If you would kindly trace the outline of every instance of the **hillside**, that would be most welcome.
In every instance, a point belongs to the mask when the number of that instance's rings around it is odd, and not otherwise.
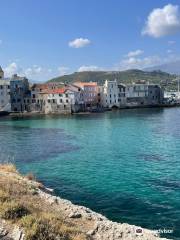
[[[179,61],[171,62],[167,63],[162,65],[156,66],[150,68],[144,69],[147,71],[155,71],[159,70],[162,71],[172,74],[176,74],[180,75],[180,60],[177,60]]]
[[[114,71],[110,72],[106,71],[97,71],[77,72],[73,73],[73,74],[61,76],[50,80],[48,81],[52,82],[56,82],[71,83],[77,81],[83,81],[87,82],[92,81],[98,82],[101,86],[103,84],[106,79],[111,80],[117,79],[117,81],[126,84],[134,82],[136,82],[139,80],[143,80],[148,81],[151,83],[161,84],[163,86],[168,88],[169,89],[176,89],[176,85],[178,84],[173,81],[176,77],[176,75],[175,75],[160,71],[156,71],[148,72],[150,71],[132,70],[129,70],[125,71]]]

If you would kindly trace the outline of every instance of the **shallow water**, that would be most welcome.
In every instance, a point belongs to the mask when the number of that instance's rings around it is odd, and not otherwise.
[[[172,108],[170,109],[151,109],[125,110],[88,115],[60,116],[44,116],[24,118],[19,119],[15,118],[0,118],[0,161],[11,161],[16,163],[21,172],[25,173],[30,172],[34,172],[46,185],[55,189],[55,193],[76,203],[89,207],[98,212],[102,213],[111,219],[120,222],[125,222],[153,229],[165,228],[174,230],[175,233],[165,236],[171,238],[180,239],[180,108]]]

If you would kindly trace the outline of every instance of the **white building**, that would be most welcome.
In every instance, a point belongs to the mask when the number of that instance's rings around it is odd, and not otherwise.
[[[106,107],[111,108],[115,106],[115,107],[119,107],[118,95],[119,91],[117,82],[116,80],[112,81],[110,81],[106,80],[103,88],[103,103],[104,107]]]
[[[103,100],[103,106],[108,108],[117,107],[119,108],[125,106],[126,103],[125,88],[126,90],[125,85],[121,84],[118,84],[116,80],[110,81],[106,80],[104,85],[103,88],[103,92],[102,96]]]
[[[0,68],[0,111],[5,111],[9,112],[11,111],[10,94],[10,83],[9,79],[5,79],[4,77],[4,73],[1,67]]]

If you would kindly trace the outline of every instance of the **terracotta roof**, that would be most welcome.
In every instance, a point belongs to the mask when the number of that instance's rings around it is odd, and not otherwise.
[[[61,94],[65,93],[66,89],[64,88],[61,88],[57,89],[47,89],[42,93],[53,94]]]
[[[76,85],[80,87],[89,86],[97,86],[97,82],[75,82],[74,85]]]

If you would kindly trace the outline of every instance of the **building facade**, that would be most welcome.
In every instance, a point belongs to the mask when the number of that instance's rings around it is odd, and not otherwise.
[[[14,74],[10,80],[10,90],[11,104],[11,108],[13,112],[19,112],[30,111],[30,103],[31,95],[29,89],[29,84],[28,79],[24,77],[20,77]]]
[[[0,79],[0,111],[4,111],[9,112],[11,111],[10,94],[10,81],[7,79]]]
[[[103,88],[103,97],[102,95],[103,101],[103,106],[106,108],[114,108],[112,107],[120,108],[125,106],[126,104],[126,93],[125,95],[126,88],[124,84],[119,84],[118,85],[117,80],[110,81],[106,80],[104,85]]]
[[[99,106],[101,101],[100,99],[100,95],[99,86],[98,87],[97,82],[76,82],[72,85],[74,85],[82,89],[83,91],[83,100],[86,110],[98,107]]]
[[[116,80],[112,81],[110,81],[106,80],[103,88],[104,100],[103,99],[104,105],[105,107],[110,108],[115,107],[119,107],[118,96],[118,85]]]
[[[163,103],[163,100],[164,96],[163,91],[159,85],[146,83],[136,83],[138,84],[127,85],[126,90],[126,96],[127,106],[153,106],[158,105]]]

